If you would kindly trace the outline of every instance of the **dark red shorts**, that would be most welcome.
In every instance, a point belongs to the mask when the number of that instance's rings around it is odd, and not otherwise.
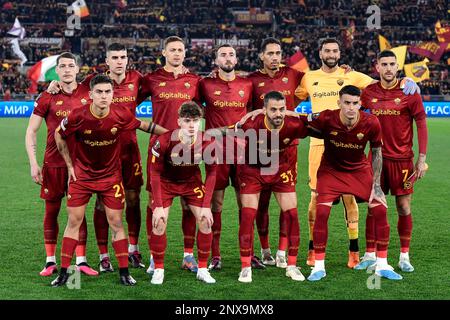
[[[232,164],[218,164],[217,167],[215,190],[223,190],[230,185],[230,181],[231,181],[231,185],[235,188],[239,187],[238,179],[237,178],[237,171],[236,165]]]
[[[414,165],[412,160],[392,160],[383,158],[383,167],[380,180],[383,191],[386,194],[390,193],[397,196],[402,195],[413,194],[413,187],[415,180],[415,175],[411,176],[414,171]]]
[[[121,146],[121,159],[122,173],[123,185],[126,190],[134,190],[139,192],[143,183],[143,179],[141,158],[138,144],[135,142],[130,142]]]
[[[124,187],[119,177],[112,179],[108,179],[93,181],[82,181],[78,180],[69,184],[67,200],[67,206],[72,207],[77,207],[82,206],[88,203],[92,194],[96,193],[100,196],[104,205],[111,209],[120,210],[124,209],[125,197]]]
[[[293,167],[297,168],[298,156],[298,144],[294,145],[292,145],[286,148],[285,153],[286,154],[288,158],[288,162],[290,163],[291,167]]]
[[[338,171],[321,165],[318,170],[317,175],[317,190],[318,194],[317,203],[332,202],[338,199],[343,194],[351,194],[355,196],[357,200],[366,202],[369,200],[372,188],[373,180],[372,168],[357,170],[351,172],[345,171]]]
[[[65,196],[67,192],[68,180],[68,172],[66,167],[47,167],[44,165],[42,169],[43,183],[42,182],[40,197],[45,200],[54,201],[61,200]]]
[[[203,207],[203,200],[205,193],[205,186],[203,185],[201,176],[196,176],[189,180],[190,181],[176,182],[172,181],[161,178],[161,195],[162,199],[163,207],[166,208],[171,206],[174,198],[178,196],[182,197],[185,201],[187,205],[199,207]],[[152,209],[155,209],[154,202],[152,202]]]
[[[270,190],[273,192],[285,193],[290,192],[296,192],[297,172],[296,167],[290,163],[287,162],[281,165],[276,174],[272,174],[268,175],[262,174],[260,167],[245,165],[238,165],[237,176],[238,174],[239,190],[241,194],[255,194],[259,193],[263,190]]]

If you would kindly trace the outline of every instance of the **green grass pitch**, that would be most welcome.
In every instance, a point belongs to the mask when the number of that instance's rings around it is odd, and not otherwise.
[[[89,277],[81,276],[81,289],[52,288],[48,285],[54,277],[46,278],[38,276],[46,259],[43,243],[43,225],[44,203],[39,197],[39,187],[31,181],[28,161],[24,146],[24,137],[28,119],[0,119],[0,180],[1,225],[0,240],[0,295],[2,299],[187,299],[319,299],[450,299],[449,279],[450,225],[449,213],[450,203],[450,169],[449,164],[450,119],[429,119],[429,136],[428,161],[430,168],[425,178],[416,184],[412,210],[414,225],[410,259],[417,270],[411,274],[404,274],[404,281],[397,282],[381,281],[379,289],[368,289],[367,281],[371,274],[346,269],[348,241],[341,204],[333,208],[329,224],[329,246],[327,252],[327,277],[319,283],[295,282],[286,277],[282,269],[270,266],[265,270],[254,270],[252,284],[242,284],[237,281],[240,266],[238,244],[238,218],[233,189],[227,188],[222,221],[223,227],[221,244],[223,260],[223,270],[213,274],[218,282],[214,285],[207,285],[196,280],[194,274],[181,270],[182,248],[181,214],[178,199],[172,209],[169,220],[165,280],[163,286],[152,286],[144,270],[131,269],[131,273],[138,282],[137,287],[122,287],[118,282],[118,273]],[[302,141],[299,150],[298,202],[301,230],[301,244],[298,263],[305,275],[309,275],[310,268],[305,265],[308,240],[307,207],[309,196],[307,185],[307,141]],[[393,198],[389,196],[389,219],[391,227],[391,240],[389,255],[389,264],[396,266],[399,253],[399,240],[396,228],[397,220]],[[92,266],[96,266],[98,257],[93,226],[93,199],[87,209],[88,231],[88,260]],[[278,208],[272,196],[270,216],[270,241],[273,253],[276,249],[278,238]],[[145,227],[145,209],[148,202],[145,190],[141,192],[142,224],[140,246],[147,265],[149,256]],[[364,251],[364,233],[366,205],[362,204],[360,208],[360,250]],[[38,159],[42,162],[45,140],[45,125],[38,135]],[[145,169],[148,135],[139,132],[139,141]],[[64,202],[60,216],[60,240],[65,226],[67,217]],[[256,238],[255,248],[259,253],[259,242]],[[56,256],[59,263],[60,241]],[[117,261],[112,257],[113,264],[117,268]]]

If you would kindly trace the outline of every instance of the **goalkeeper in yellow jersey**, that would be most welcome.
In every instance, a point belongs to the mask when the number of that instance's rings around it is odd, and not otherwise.
[[[295,93],[300,100],[305,100],[309,95],[313,114],[328,109],[338,109],[339,90],[347,85],[353,85],[363,90],[368,85],[377,81],[362,73],[354,71],[347,72],[344,68],[339,68],[340,50],[339,42],[333,38],[328,38],[321,41],[319,45],[319,55],[322,62],[321,68],[317,70],[307,72],[302,79],[300,84]],[[324,144],[322,140],[311,137],[309,156],[309,185],[311,189],[311,198],[308,209],[310,237],[307,264],[314,267],[315,261],[313,246],[312,232],[316,214],[316,200],[317,196],[316,189],[316,177],[324,149]],[[349,254],[347,266],[352,269],[359,261],[358,230],[358,220],[359,214],[357,204],[353,195],[344,195],[341,197],[344,207],[344,211],[350,243],[349,248]],[[415,82],[405,77],[403,93],[407,95],[420,91]]]

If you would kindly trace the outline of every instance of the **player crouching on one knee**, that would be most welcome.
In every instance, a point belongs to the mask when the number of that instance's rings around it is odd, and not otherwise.
[[[173,198],[179,196],[183,198],[196,218],[199,229],[197,234],[198,264],[197,279],[207,283],[216,283],[215,279],[211,276],[207,268],[208,258],[211,250],[213,217],[210,209],[212,194],[214,189],[216,177],[216,159],[214,154],[215,144],[211,138],[199,130],[203,111],[195,102],[189,101],[182,104],[178,112],[178,129],[172,130],[160,136],[154,143],[151,149],[151,185],[153,196],[151,207],[153,211],[152,222],[152,231],[150,235],[150,245],[155,267],[151,280],[151,284],[162,284],[164,280],[164,258],[167,245],[166,231],[169,213]],[[206,181],[203,185],[199,164],[203,160],[206,165]]]

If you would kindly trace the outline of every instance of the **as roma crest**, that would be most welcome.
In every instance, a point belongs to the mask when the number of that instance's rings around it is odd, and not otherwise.
[[[283,77],[282,80],[286,85],[288,82],[288,78],[287,77]]]
[[[132,91],[134,90],[134,84],[129,84],[128,87],[129,90]]]
[[[84,105],[86,105],[87,101],[87,100],[83,98],[83,100],[82,98],[80,102]]]
[[[338,79],[337,82],[338,85],[341,86],[344,84],[344,80],[342,79]]]
[[[237,93],[239,93],[240,97],[244,97],[245,92],[242,90],[241,90]]]
[[[359,133],[358,132],[357,137],[359,140],[363,139],[364,135],[363,133]]]
[[[400,98],[396,98],[394,101],[396,105],[399,105],[401,103],[401,99]]]
[[[185,82],[185,84],[184,84],[187,90],[188,89],[191,87],[191,86],[189,82]]]
[[[111,129],[111,132],[114,136],[116,134],[118,129],[114,127]]]

